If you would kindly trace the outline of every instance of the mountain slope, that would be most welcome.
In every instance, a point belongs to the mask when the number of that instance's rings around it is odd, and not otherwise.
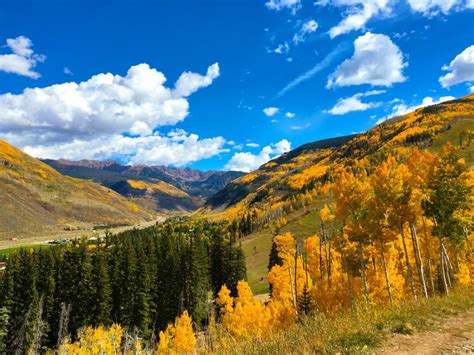
[[[98,161],[90,160],[72,161],[61,159],[59,160],[42,160],[47,164],[51,166],[63,174],[78,178],[92,180],[112,189],[124,196],[133,200],[144,207],[159,211],[191,211],[203,205],[206,198],[212,195],[224,187],[232,180],[244,174],[240,172],[228,171],[201,171],[196,169],[159,166],[125,166],[113,161]],[[142,182],[138,188],[138,182]],[[135,181],[134,185],[130,181]]]
[[[73,228],[89,228],[94,225],[113,224],[131,224],[152,218],[152,214],[134,204],[113,191],[96,183],[64,176],[49,166],[35,159],[9,144],[0,140],[0,205],[2,209],[0,216],[0,239],[17,238],[44,233],[53,233],[61,230]]]
[[[474,94],[463,98],[419,109],[406,115],[392,118],[362,134],[320,141],[304,145],[265,164],[255,171],[231,182],[222,190],[210,198],[201,212],[217,219],[232,219],[253,209],[263,212],[284,204],[297,196],[313,189],[328,180],[335,169],[342,166],[348,166],[360,159],[365,158],[380,161],[390,152],[402,152],[410,147],[428,148],[437,151],[447,141],[461,148],[460,154],[472,166],[474,162],[474,146],[471,142],[474,129]],[[471,138],[460,139],[462,132],[466,133],[469,129],[471,133]]]

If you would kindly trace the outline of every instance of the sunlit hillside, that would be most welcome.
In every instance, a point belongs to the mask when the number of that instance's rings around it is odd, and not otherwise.
[[[437,151],[448,141],[460,149],[460,154],[472,168],[474,161],[473,133],[474,127],[474,94],[462,98],[419,109],[404,116],[392,118],[357,136],[348,136],[307,144],[263,165],[257,170],[232,182],[225,188],[208,200],[207,207],[201,211],[214,220],[241,218],[243,214],[255,211],[261,220],[259,224],[267,224],[270,220],[292,211],[296,206],[289,206],[296,204],[310,204],[318,188],[331,179],[332,174],[341,167],[354,165],[359,160],[366,158],[374,162],[381,162],[388,153],[406,155],[410,148],[415,147]]]
[[[49,166],[33,158],[5,142],[0,140],[0,183],[2,187],[0,193],[0,204],[2,208],[0,216],[0,239],[19,238],[31,235],[39,235],[73,229],[87,229],[97,225],[120,224],[131,224],[152,218],[152,214],[146,210],[129,201],[115,192],[96,183],[64,176]]]

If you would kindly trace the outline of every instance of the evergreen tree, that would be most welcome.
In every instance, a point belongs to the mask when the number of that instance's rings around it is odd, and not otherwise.
[[[9,326],[9,315],[7,307],[6,308],[5,306],[0,308],[0,354],[6,354],[7,350],[7,338]]]
[[[109,278],[108,266],[104,252],[104,251],[100,250],[93,256],[92,263],[92,288],[93,292],[92,301],[92,325],[96,326],[100,325],[109,326],[112,322],[111,314],[112,310],[112,291]]]

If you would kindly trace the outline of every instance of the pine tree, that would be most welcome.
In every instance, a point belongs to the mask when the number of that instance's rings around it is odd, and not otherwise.
[[[96,326],[100,325],[107,326],[112,325],[111,311],[112,313],[112,292],[109,277],[108,265],[106,261],[105,252],[100,250],[93,256],[92,277],[92,288],[93,292],[92,301],[92,308],[91,325]]]
[[[9,313],[7,307],[1,307],[0,310],[0,354],[6,354],[7,350],[7,338],[9,326]]]

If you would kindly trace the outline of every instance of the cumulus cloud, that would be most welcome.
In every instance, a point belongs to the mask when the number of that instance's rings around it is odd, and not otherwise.
[[[218,63],[215,63],[208,68],[205,76],[196,73],[188,72],[181,74],[175,84],[175,88],[173,92],[173,97],[186,97],[195,92],[199,89],[209,86],[220,74],[220,69]]]
[[[243,152],[235,153],[231,159],[226,166],[226,169],[247,172],[253,171],[263,164],[270,160],[275,158],[280,155],[287,152],[291,149],[291,144],[288,140],[284,139],[274,144],[266,146],[257,154],[253,154],[249,152]]]
[[[408,0],[409,5],[413,11],[422,13],[426,16],[432,16],[436,15],[440,13],[447,14],[453,11],[458,11],[463,10],[467,8],[474,8],[474,0]]]
[[[295,117],[295,113],[291,112],[286,112],[285,117],[287,118],[291,118]]]
[[[265,5],[267,8],[272,10],[279,11],[284,9],[288,9],[294,14],[302,7],[301,2],[301,0],[270,0],[265,3]]]
[[[199,74],[189,73],[182,74],[176,83],[175,88],[171,89],[164,85],[166,80],[164,74],[146,64],[140,64],[131,67],[125,76],[115,75],[110,73],[95,75],[88,80],[80,83],[71,82],[49,86],[44,88],[27,88],[20,95],[6,94],[0,95],[0,131],[21,135],[35,134],[38,138],[30,143],[43,143],[43,133],[50,136],[50,141],[65,141],[77,138],[89,138],[116,133],[129,132],[132,128],[136,131],[136,121],[143,127],[145,123],[151,129],[166,125],[173,125],[181,121],[188,115],[189,103],[185,97],[201,87],[208,86],[216,76],[216,65],[212,65],[205,76]]]
[[[408,64],[404,62],[403,55],[398,46],[395,45],[388,36],[381,34],[375,34],[369,32],[357,38],[354,42],[354,53],[352,57],[346,60],[329,76],[328,80],[327,87],[335,87],[355,85],[369,84],[377,86],[390,86],[395,83],[405,82],[406,78],[403,74],[403,68]]]
[[[270,117],[273,116],[279,112],[279,108],[277,107],[266,107],[268,108],[264,108],[263,111],[264,112],[266,116]]]
[[[347,15],[340,23],[329,30],[329,34],[332,39],[338,36],[355,30],[359,30],[363,29],[369,20],[376,16],[389,15],[392,9],[390,5],[394,1],[388,0],[328,0],[326,1],[321,1],[315,2],[315,6],[328,6],[326,5],[345,8],[345,12]]]
[[[246,145],[247,147],[256,148],[260,146],[260,145],[256,143],[250,142],[251,143],[246,143]]]
[[[194,161],[197,156],[204,157],[219,153],[225,140],[221,137],[200,140],[196,135],[175,132],[169,136],[162,136],[158,133],[152,134],[158,127],[175,124],[183,120],[189,113],[188,96],[199,89],[210,85],[219,74],[219,67],[217,63],[209,67],[205,75],[187,72],[183,73],[172,88],[165,86],[166,79],[164,74],[146,64],[132,65],[125,76],[115,75],[109,73],[95,75],[86,81],[78,83],[72,82],[54,85],[43,88],[27,88],[21,94],[15,95],[9,93],[0,95],[0,137],[40,157],[77,157],[104,158],[123,155],[132,163],[152,162],[179,165]],[[185,149],[190,150],[186,159]]]
[[[316,21],[312,19],[304,23],[303,24],[298,32],[293,37],[293,43],[296,44],[300,43],[305,41],[307,35],[314,32],[318,29],[319,25]]]
[[[142,121],[137,121],[135,122],[134,122],[129,131],[129,133],[133,135],[146,136],[151,135],[153,131],[148,125],[148,124]]]
[[[374,90],[363,93],[359,93],[352,96],[353,97],[339,99],[334,107],[326,112],[335,115],[343,115],[355,111],[363,111],[381,106],[382,102],[372,102],[366,103],[361,101],[361,98],[364,97],[381,94],[386,91],[379,90]]]
[[[375,124],[379,124],[390,118],[404,115],[414,111],[419,108],[434,105],[456,99],[452,96],[443,96],[436,100],[428,96],[423,99],[421,103],[413,105],[406,105],[403,101],[399,100],[394,100],[395,105],[392,108],[391,114],[378,120]]]
[[[86,159],[96,159],[101,160],[119,157],[130,157],[125,162],[134,165],[142,164],[153,165],[169,165],[180,166],[214,156],[226,151],[223,147],[226,141],[221,137],[201,139],[195,134],[189,134],[183,131],[178,131],[165,136],[159,134],[143,137],[128,137],[117,134],[106,137],[99,137],[89,140],[80,139],[69,142],[36,146],[27,146],[23,149],[32,156],[53,159],[64,158],[73,160]]]
[[[31,40],[23,35],[15,38],[8,38],[6,41],[6,46],[13,52],[9,54],[0,54],[0,71],[2,71],[28,77],[34,79],[38,79],[41,75],[37,72],[33,70],[39,62],[43,62],[46,58],[43,54],[35,54],[32,48],[33,44]]]
[[[446,88],[459,83],[464,82],[474,81],[474,45],[471,45],[459,54],[452,60],[450,64],[442,67],[443,70],[448,71],[448,73],[440,77],[439,80],[442,86]]]

